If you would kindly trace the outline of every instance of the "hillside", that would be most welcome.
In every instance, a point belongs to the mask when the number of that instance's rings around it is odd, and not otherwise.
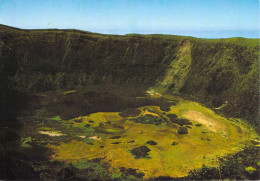
[[[147,35],[129,34],[124,36],[100,34],[77,30],[60,30],[56,29],[40,30],[26,30],[0,25],[0,179],[49,180],[174,180],[237,179],[258,179],[260,171],[259,138],[259,39],[232,38],[226,39],[202,39],[191,37],[168,35]]]
[[[113,85],[123,87],[132,87],[144,90],[154,90],[160,92],[171,92],[191,95],[196,97],[202,102],[216,108],[228,102],[220,111],[228,115],[243,118],[253,124],[258,121],[258,105],[259,99],[258,94],[259,60],[259,39],[234,38],[213,40],[167,35],[140,35],[130,34],[125,36],[105,35],[75,30],[23,30],[0,25],[0,48],[1,72],[8,80],[8,86],[20,91],[41,91],[65,89],[75,89],[75,87],[81,87],[93,85]]]

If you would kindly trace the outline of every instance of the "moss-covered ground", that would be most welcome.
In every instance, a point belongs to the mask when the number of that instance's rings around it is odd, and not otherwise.
[[[163,100],[178,102],[178,104],[170,106],[168,110],[157,106],[144,106],[127,110],[122,112],[99,112],[81,116],[68,120],[63,120],[58,116],[49,118],[46,121],[35,126],[35,131],[24,136],[21,146],[28,147],[32,141],[46,146],[53,152],[50,156],[51,160],[62,161],[66,163],[71,163],[79,169],[89,167],[89,160],[99,160],[99,163],[90,165],[97,171],[101,164],[109,165],[107,169],[112,176],[116,178],[123,174],[122,168],[135,170],[135,173],[139,173],[146,179],[153,177],[165,176],[172,177],[183,177],[188,175],[190,170],[199,169],[204,165],[213,167],[218,166],[218,158],[231,153],[235,153],[241,150],[246,142],[259,136],[247,125],[242,120],[236,119],[228,119],[203,106],[198,103],[167,95],[163,95]],[[186,130],[186,133],[182,134],[181,130]]]

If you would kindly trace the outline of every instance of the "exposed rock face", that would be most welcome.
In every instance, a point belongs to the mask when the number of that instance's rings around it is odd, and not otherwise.
[[[34,91],[38,92],[47,90],[74,89],[95,85],[112,85],[120,87],[132,87],[144,90],[151,89],[161,93],[166,92],[177,92],[195,96],[201,101],[218,108],[227,100],[228,104],[220,110],[228,115],[245,118],[252,123],[257,123],[259,102],[258,92],[259,62],[259,40],[238,38],[214,40],[199,39],[188,37],[161,35],[130,35],[122,36],[95,34],[89,32],[74,30],[22,30],[0,25],[0,70],[2,86],[21,91]]]

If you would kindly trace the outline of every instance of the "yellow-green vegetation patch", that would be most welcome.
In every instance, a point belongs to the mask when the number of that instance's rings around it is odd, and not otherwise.
[[[81,141],[75,139],[59,145],[48,145],[54,152],[53,159],[62,161],[71,162],[78,167],[82,167],[81,160],[90,160],[100,158],[110,166],[110,172],[114,174],[115,178],[120,176],[120,167],[135,169],[145,174],[144,178],[163,176],[178,177],[186,176],[190,170],[199,168],[203,165],[212,166],[217,166],[217,157],[238,151],[242,148],[246,141],[258,137],[256,133],[250,132],[247,127],[242,125],[240,120],[231,121],[202,106],[195,102],[179,99],[179,103],[175,106],[171,106],[167,113],[163,111],[157,106],[147,106],[138,108],[139,111],[136,117],[121,117],[119,113],[102,112],[90,114],[90,115],[77,118],[83,121],[78,122],[71,121],[72,125],[80,128],[85,129],[86,125],[94,130],[92,137],[82,137]],[[97,138],[92,140],[91,145],[86,141],[92,138]]]
[[[64,91],[63,94],[65,95],[73,93],[76,93],[78,91],[76,90],[71,90],[67,91]]]
[[[40,131],[49,131],[53,130],[53,128],[47,127],[41,127],[37,129]]]
[[[78,119],[82,119],[84,121],[82,122],[88,123],[95,127],[95,126],[99,126],[100,123],[113,122],[122,120],[122,119],[118,114],[118,112],[97,112],[99,113],[95,113],[88,115],[90,116],[83,116],[78,118]]]
[[[252,174],[252,173],[256,171],[256,169],[255,168],[250,166],[251,167],[246,167],[245,170],[250,173]]]
[[[57,117],[50,118],[51,120],[60,121],[62,120],[60,116],[55,116]]]
[[[27,138],[22,138],[21,141],[22,141],[21,146],[24,147],[30,147],[32,146],[28,143],[31,143],[32,139],[31,137],[25,137]]]

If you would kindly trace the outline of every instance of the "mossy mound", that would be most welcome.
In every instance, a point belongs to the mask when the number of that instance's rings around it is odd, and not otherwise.
[[[135,119],[132,119],[132,121],[134,121],[136,123],[149,124],[160,125],[166,122],[163,118],[155,116],[148,114],[147,115],[141,116]]]
[[[206,141],[212,141],[208,138],[201,138],[201,140]]]
[[[135,117],[139,115],[140,115],[141,111],[137,109],[127,109],[119,113],[119,117],[120,116],[125,118],[126,117]]]
[[[167,117],[171,120],[179,119],[177,118],[179,117],[175,114],[168,114]]]
[[[193,125],[189,120],[181,118],[180,120],[176,114],[168,114],[167,116],[170,120],[171,122],[177,124],[181,126],[188,125]]]
[[[120,136],[114,136],[110,137],[110,139],[118,139],[122,137]]]
[[[170,107],[168,106],[161,106],[160,109],[162,111],[169,112],[170,111]]]
[[[157,142],[150,140],[152,141],[147,141],[146,143],[150,145],[157,145]]]
[[[188,129],[185,127],[179,127],[178,131],[176,132],[179,134],[188,134]]]
[[[77,119],[73,121],[76,123],[82,123],[84,121],[81,119]]]
[[[138,178],[143,178],[144,175],[146,175],[142,172],[138,172],[138,169],[129,168],[122,167],[119,169],[121,170],[119,171],[125,175],[130,175],[134,176]]]
[[[122,142],[113,142],[110,144],[120,144]]]
[[[92,125],[89,124],[85,124],[84,127],[88,128]]]
[[[152,151],[147,147],[145,146],[141,146],[136,148],[135,148],[131,150],[131,154],[135,156],[136,159],[144,158],[148,158],[148,154],[149,156],[148,152]]]
[[[116,126],[115,126],[111,124],[99,124],[99,126],[95,127],[94,128],[95,131],[99,133],[111,134],[123,132],[124,130],[123,128]],[[115,139],[117,138],[113,138],[111,139]]]
[[[174,145],[178,145],[178,142],[173,142],[171,145],[176,146]]]

